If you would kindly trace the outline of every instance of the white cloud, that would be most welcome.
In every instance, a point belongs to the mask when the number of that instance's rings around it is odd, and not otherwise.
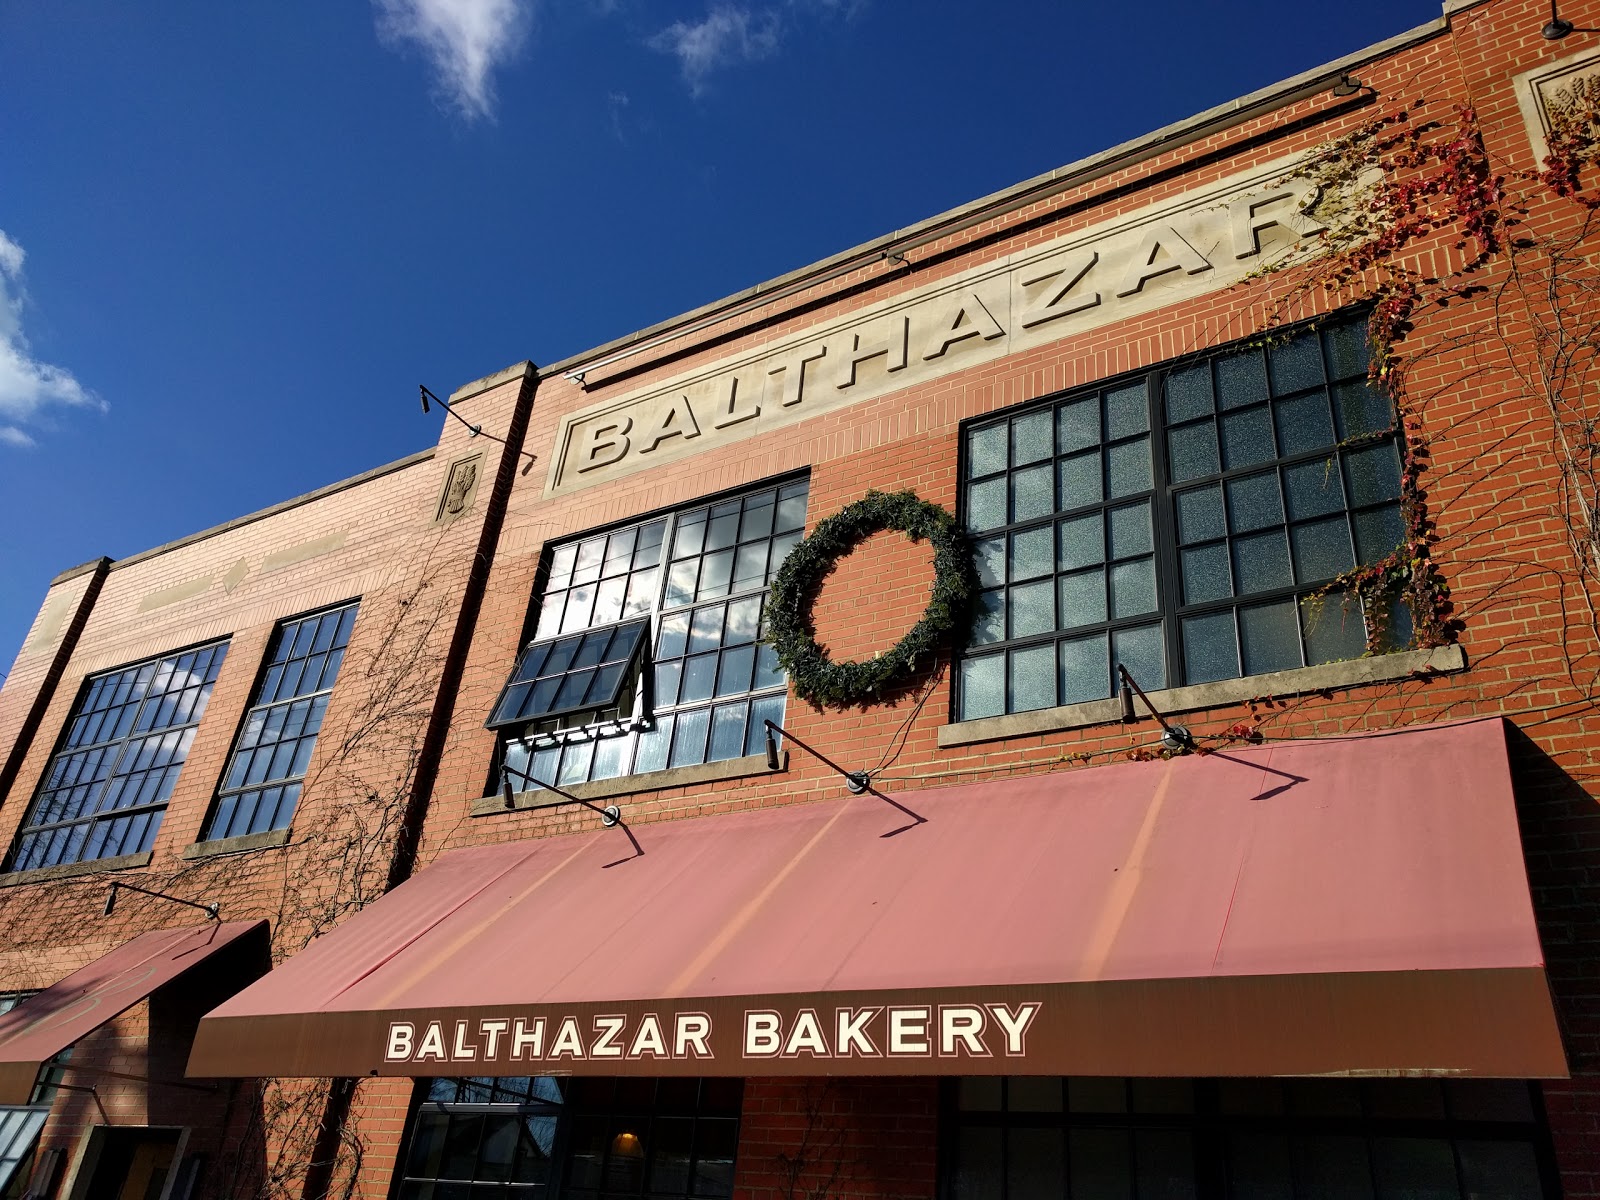
[[[652,37],[648,43],[653,49],[674,55],[692,92],[699,94],[703,89],[707,76],[715,70],[736,63],[757,61],[771,55],[778,48],[780,24],[776,14],[769,11],[753,14],[749,9],[729,4],[713,4],[703,21],[697,23],[675,22]]]
[[[69,370],[40,361],[33,356],[21,325],[26,298],[23,282],[24,250],[0,230],[0,444],[24,448],[34,445],[34,439],[20,427],[39,418],[53,406],[104,408],[103,403],[79,383]]]
[[[425,53],[437,74],[438,90],[467,120],[492,116],[495,102],[491,74],[518,54],[532,25],[534,0],[374,0],[380,38],[393,47],[412,43]]]

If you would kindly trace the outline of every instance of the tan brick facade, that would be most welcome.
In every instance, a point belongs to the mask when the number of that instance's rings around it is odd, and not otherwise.
[[[499,742],[483,724],[526,637],[552,543],[738,489],[803,475],[809,480],[807,528],[869,491],[906,489],[957,512],[963,422],[1338,309],[1360,290],[1287,302],[1295,272],[1248,280],[939,375],[586,486],[549,487],[568,419],[671,381],[697,379],[762,347],[1325,144],[1361,126],[1388,97],[1424,100],[1430,117],[1473,106],[1490,160],[1509,174],[1535,168],[1517,76],[1599,46],[1600,3],[1564,5],[1579,31],[1559,42],[1539,36],[1549,9],[1531,0],[1451,5],[1445,19],[1342,67],[1380,98],[1331,96],[1336,69],[1023,187],[771,290],[778,297],[690,317],[543,372],[517,367],[457,393],[461,413],[509,447],[447,421],[435,450],[166,548],[69,572],[53,583],[0,697],[0,842],[11,846],[88,675],[223,637],[228,655],[149,859],[116,877],[221,906],[224,919],[269,918],[280,960],[449,849],[587,830],[595,817],[579,806],[471,815],[496,786]],[[1575,560],[1548,414],[1507,361],[1527,328],[1495,308],[1496,265],[1485,297],[1421,317],[1406,341],[1416,416],[1433,449],[1426,504],[1439,532],[1434,554],[1452,591],[1466,667],[1353,686],[1306,685],[1270,704],[1251,694],[1182,717],[1202,739],[1246,723],[1275,738],[1328,736],[1471,716],[1504,715],[1510,722],[1525,858],[1573,1079],[1541,1086],[1564,1195],[1600,1196],[1600,821],[1594,788],[1597,637],[1592,566]],[[150,1085],[110,1078],[57,1099],[42,1145],[76,1155],[91,1124],[184,1125],[207,1164],[200,1195],[254,1195],[278,1171],[299,1195],[311,1148],[361,1147],[354,1195],[389,1196],[413,1095],[403,1081],[362,1081],[347,1104],[323,1083],[296,1092],[286,1109],[250,1081],[203,1092],[178,1088],[182,1056],[145,1041],[160,995],[78,1044],[72,1063],[167,1081]],[[287,843],[208,857],[195,851],[273,632],[283,619],[358,598],[361,612]],[[940,1099],[934,1082],[886,1078],[835,1084],[749,1079],[735,1181],[738,1200],[793,1200],[809,1193],[784,1173],[820,1102],[848,1146],[849,1171],[827,1195],[931,1198],[939,1193]],[[789,696],[785,725],[844,764],[892,763],[876,778],[894,792],[1086,768],[1151,746],[1155,724],[1113,722],[940,745],[954,717],[949,656],[893,705],[821,712]],[[0,991],[44,987],[142,930],[184,923],[180,910],[126,895],[113,918],[99,917],[108,876],[90,865],[65,877],[1,878]],[[894,643],[922,612],[931,575],[929,550],[880,534],[839,565],[815,606],[819,639],[836,658],[864,658]],[[840,780],[810,756],[792,752],[784,772],[695,782],[641,779],[617,799],[632,825],[837,797]],[[1514,179],[1536,220],[1574,231],[1583,213]],[[445,513],[452,467],[482,453],[462,512]],[[1446,263],[1458,232],[1445,227],[1415,261]]]

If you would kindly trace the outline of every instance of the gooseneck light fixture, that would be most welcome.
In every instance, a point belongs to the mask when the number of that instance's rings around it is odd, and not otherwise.
[[[1163,733],[1161,741],[1163,748],[1178,753],[1185,753],[1196,748],[1193,734],[1184,726],[1171,723],[1156,708],[1128,671],[1124,665],[1118,662],[1117,669],[1120,679],[1119,695],[1122,719],[1126,722],[1135,719],[1133,696],[1137,697],[1161,726]]]
[[[119,890],[125,890],[160,899],[176,904],[201,909],[211,920],[220,920],[218,903],[200,903],[119,881],[113,881],[109,885],[102,913],[103,918],[111,916],[115,910]]]
[[[426,414],[431,411],[430,401],[440,407],[449,415],[468,429],[470,438],[481,436],[509,448],[509,444],[504,438],[485,432],[480,424],[471,423],[455,411],[449,402],[436,395],[425,385],[419,385],[422,411]],[[515,452],[520,456],[527,459],[529,463],[523,469],[523,475],[529,471],[536,460],[536,456],[525,450],[519,449]]]
[[[603,825],[609,828],[621,824],[621,813],[618,805],[599,806],[552,784],[540,781],[523,771],[505,764],[503,768],[503,778],[502,791],[505,808],[509,811],[515,808],[515,793],[512,787],[510,776],[515,774],[526,785],[551,791],[567,802],[579,804],[599,814]]]
[[[1551,0],[1551,19],[1541,28],[1541,35],[1544,39],[1553,41],[1563,39],[1574,31],[1575,27],[1572,22],[1560,17],[1557,10],[1557,0]]]
[[[854,795],[870,794],[911,818],[911,824],[893,832],[897,833],[926,822],[926,818],[872,786],[870,773],[866,771],[849,771],[767,718],[764,722],[767,765],[773,771],[781,769],[776,736],[788,739],[840,775],[844,780],[848,791]]]

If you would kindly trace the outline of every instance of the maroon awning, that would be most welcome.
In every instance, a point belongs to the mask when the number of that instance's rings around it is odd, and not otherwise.
[[[1495,719],[1366,736],[1275,744],[896,795],[923,823],[869,796],[638,826],[640,858],[616,829],[452,852],[202,1019],[189,1065],[191,1075],[725,1074],[967,1074],[1256,1075],[1355,1072],[1541,1077],[1566,1075],[1522,861],[1503,726]]]
[[[0,1104],[27,1104],[42,1064],[80,1039],[223,950],[252,935],[261,941],[260,970],[265,967],[267,921],[204,924],[153,931],[135,937],[0,1016]]]

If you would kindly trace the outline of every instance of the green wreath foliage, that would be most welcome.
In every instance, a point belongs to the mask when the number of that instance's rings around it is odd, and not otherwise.
[[[977,580],[971,547],[951,514],[938,505],[921,499],[911,490],[885,494],[874,490],[826,519],[792,549],[773,581],[768,616],[768,635],[780,663],[787,670],[797,695],[819,706],[847,706],[877,701],[916,670],[920,660],[931,660],[952,635],[966,636]],[[868,660],[833,663],[816,643],[811,610],[821,585],[838,560],[875,533],[887,530],[903,532],[914,542],[929,541],[934,549],[934,578],[929,601],[921,618],[894,647]]]

